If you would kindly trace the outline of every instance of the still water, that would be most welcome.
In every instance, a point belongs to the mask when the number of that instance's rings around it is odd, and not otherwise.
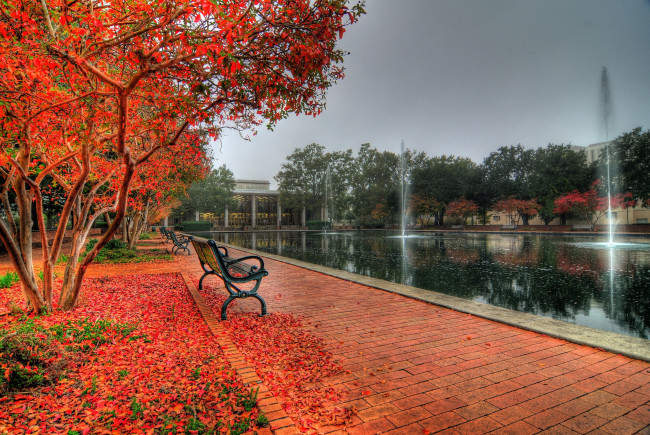
[[[648,339],[650,335],[650,238],[617,238],[621,245],[611,247],[602,243],[605,239],[594,236],[562,236],[525,234],[435,233],[404,238],[393,237],[395,233],[369,231],[321,234],[305,232],[209,233],[196,234],[216,241],[270,253],[463,298],[618,333]]]

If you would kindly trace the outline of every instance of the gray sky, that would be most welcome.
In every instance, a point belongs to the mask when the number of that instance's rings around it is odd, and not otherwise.
[[[271,181],[292,151],[314,142],[325,146],[328,151],[351,149],[356,153],[362,143],[369,142],[377,149],[398,152],[403,139],[407,148],[426,152],[429,156],[452,155],[470,158],[478,163],[501,146],[521,144],[529,148],[565,143],[584,146],[607,140],[599,107],[601,71],[603,66],[607,67],[611,92],[612,114],[609,124],[609,140],[636,127],[650,128],[650,0],[367,0],[366,14],[346,32],[340,46],[352,53],[345,60],[346,78],[329,90],[327,108],[319,117],[294,116],[280,122],[272,133],[262,125],[251,141],[242,140],[236,133],[229,133],[214,145],[217,166],[225,163],[238,179],[258,179]]]

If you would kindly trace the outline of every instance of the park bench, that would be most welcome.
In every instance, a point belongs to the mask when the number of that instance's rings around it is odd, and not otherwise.
[[[160,232],[163,238],[164,236],[165,240],[165,243],[172,240],[172,237],[169,230],[165,227],[160,227]]]
[[[229,256],[227,248],[223,246],[218,246],[214,240],[205,241],[190,237],[192,243],[205,274],[200,278],[198,288],[202,289],[203,280],[210,275],[215,275],[223,281],[229,296],[221,308],[221,319],[226,321],[227,317],[226,311],[229,304],[237,298],[253,297],[261,303],[261,316],[267,315],[267,310],[265,301],[257,292],[263,278],[269,274],[265,269],[263,259],[253,255],[235,258]],[[256,282],[251,290],[240,289],[241,284],[252,282]],[[259,265],[251,265],[245,262],[250,260],[257,261]]]
[[[594,231],[594,226],[589,224],[577,224],[572,226],[572,231]]]
[[[517,225],[502,225],[501,228],[501,230],[515,230],[517,229]]]
[[[453,230],[462,230],[464,229],[464,225],[452,225],[451,228]]]
[[[183,235],[178,235],[173,231],[167,230],[171,241],[173,242],[174,246],[172,249],[172,253],[177,254],[179,250],[183,250],[188,252],[188,255],[192,255],[188,247],[190,241],[189,237],[181,236]]]

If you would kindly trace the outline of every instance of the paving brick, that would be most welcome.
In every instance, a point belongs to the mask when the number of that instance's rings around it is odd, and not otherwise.
[[[608,420],[611,421],[621,416],[630,412],[630,408],[614,403],[608,403],[600,406],[591,410],[592,413]]]
[[[481,418],[474,420],[469,421],[460,425],[456,428],[460,433],[475,434],[482,434],[491,432],[503,426],[502,425],[489,417],[481,417]]]
[[[539,429],[527,423],[522,421],[516,422],[495,430],[489,433],[496,435],[524,435],[535,434],[539,432]]]
[[[559,405],[553,409],[567,415],[572,417],[588,411],[595,408],[596,405],[588,401],[583,398],[579,398]]]
[[[395,413],[400,412],[400,409],[390,403],[386,403],[388,404],[383,404],[367,409],[359,411],[357,415],[362,421],[367,422],[375,419],[384,418],[390,415]]]
[[[394,429],[384,433],[387,435],[404,435],[423,434],[424,428],[420,424],[416,423],[412,423],[412,424]]]
[[[566,421],[561,424],[577,432],[582,433],[588,433],[592,432],[598,428],[605,425],[608,421],[594,414],[590,413],[583,413]]]
[[[617,435],[623,435],[641,433],[641,431],[645,429],[649,429],[650,422],[648,422],[648,425],[630,419],[625,417],[620,417],[604,425],[600,429],[607,433]]]
[[[563,413],[556,409],[552,409],[536,413],[535,414],[524,419],[524,421],[541,429],[547,429],[551,427],[559,424],[571,418],[570,416]]]
[[[432,416],[432,414],[422,407],[415,407],[406,410],[389,415],[386,418],[397,427],[406,426],[419,421],[423,420]]]
[[[419,422],[424,428],[432,433],[436,433],[444,430],[448,428],[457,426],[467,421],[465,419],[453,411],[449,411],[432,417]]]
[[[486,402],[477,402],[457,409],[454,411],[467,420],[473,420],[493,413],[498,410],[498,408]]]
[[[381,433],[386,432],[395,428],[393,424],[385,418],[379,418],[371,421],[365,422],[361,424],[350,427],[347,430],[350,435],[372,435]]]
[[[533,412],[526,409],[520,406],[512,406],[507,408],[499,410],[491,414],[490,413],[490,417],[504,425],[508,425],[515,422],[522,420],[534,414]]]
[[[433,402],[433,399],[429,396],[425,394],[419,394],[415,395],[409,396],[397,400],[391,401],[394,405],[403,410],[420,406]]]

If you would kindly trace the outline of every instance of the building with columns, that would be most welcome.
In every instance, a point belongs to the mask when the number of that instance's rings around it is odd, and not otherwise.
[[[213,228],[234,229],[272,229],[284,227],[304,226],[306,221],[305,210],[295,211],[287,209],[283,210],[281,206],[278,191],[270,189],[270,182],[261,180],[237,180],[233,195],[237,205],[231,210],[227,210],[224,214],[218,215],[210,213],[197,213],[197,220],[213,222]]]

